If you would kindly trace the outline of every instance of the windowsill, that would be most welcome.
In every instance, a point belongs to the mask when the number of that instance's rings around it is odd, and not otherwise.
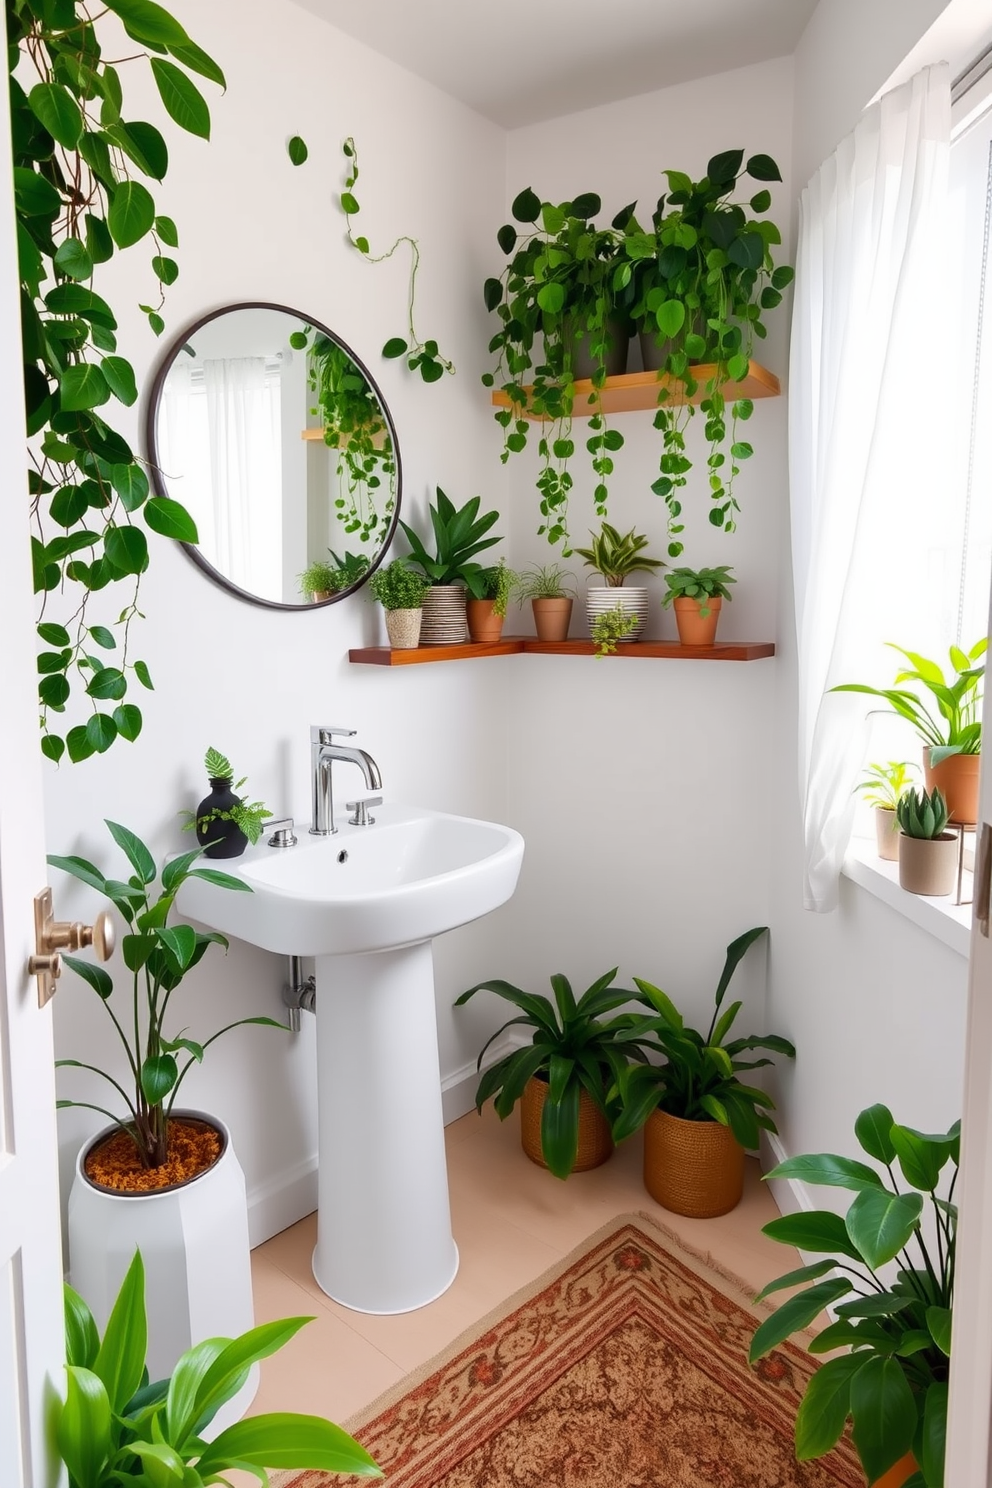
[[[938,939],[964,958],[969,956],[972,908],[970,903],[954,904],[954,895],[936,898],[926,897],[910,893],[900,888],[898,881],[898,864],[878,858],[873,840],[866,837],[852,837],[842,870],[845,876]],[[966,870],[962,879],[962,898],[968,902],[972,897],[972,874]]]

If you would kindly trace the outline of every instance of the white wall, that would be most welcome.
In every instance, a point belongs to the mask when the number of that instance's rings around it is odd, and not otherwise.
[[[333,327],[372,366],[394,415],[403,459],[405,515],[420,519],[437,481],[459,502],[479,492],[488,505],[504,506],[498,443],[478,382],[487,335],[479,286],[488,268],[505,170],[503,132],[285,0],[177,0],[175,12],[228,73],[226,96],[210,87],[214,137],[209,145],[168,127],[172,165],[156,204],[178,222],[181,272],[166,304],[167,340],[210,308],[243,299],[286,303]],[[206,793],[201,760],[208,744],[221,748],[275,813],[308,817],[309,724],[350,725],[378,761],[389,797],[482,816],[506,817],[504,663],[496,661],[389,671],[348,665],[347,648],[384,638],[380,612],[360,597],[310,613],[278,613],[242,604],[211,585],[176,545],[153,538],[153,562],[140,596],[148,620],[135,626],[131,654],[148,660],[156,691],[141,694],[145,728],[136,744],[117,743],[105,757],[47,772],[47,840],[51,853],[79,853],[117,871],[118,858],[100,819],[121,820],[148,840],[158,857],[188,845],[176,814]],[[287,1222],[309,1207],[291,1180],[311,1166],[315,1148],[313,1027],[297,1038],[254,1028],[233,1032],[186,1081],[189,1101],[215,1110],[231,1124],[253,1199],[289,1183],[292,1212],[265,1210]],[[333,204],[342,185],[341,141],[351,133],[360,149],[362,227],[378,250],[404,231],[421,239],[418,323],[453,358],[459,374],[429,388],[378,352],[388,336],[404,332],[408,257],[372,268],[344,240],[344,219]],[[211,954],[183,986],[177,1020],[195,1037],[243,1014],[280,1013],[281,960],[235,944],[227,957]],[[448,937],[438,948],[438,999],[442,1069],[447,1076],[472,1061],[493,1016],[473,1007],[454,1017],[449,1006],[462,988],[490,973],[501,916]],[[150,250],[139,245],[97,281],[121,312],[121,351],[133,360],[142,387],[162,352],[135,306],[151,294]],[[58,1054],[92,1062],[106,1059],[112,1036],[88,989],[67,975],[57,1004]],[[95,898],[53,871],[60,913],[74,919],[96,908]],[[66,1111],[61,1126],[65,1162],[99,1117]],[[162,123],[163,112],[152,88],[132,92],[131,115]],[[312,158],[299,170],[289,163],[284,142],[297,131],[308,140]],[[60,1077],[64,1093],[97,1093],[76,1071]],[[99,615],[115,619],[124,601],[114,594]],[[361,778],[344,766],[338,796]],[[142,69],[123,69],[128,91]],[[138,417],[117,420],[137,435]]]

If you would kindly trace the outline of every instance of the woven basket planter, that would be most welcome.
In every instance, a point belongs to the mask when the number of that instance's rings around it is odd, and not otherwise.
[[[691,1122],[656,1109],[644,1126],[644,1184],[652,1198],[671,1212],[693,1218],[711,1218],[727,1213],[739,1203],[743,1193],[744,1151],[728,1128],[718,1122]]]
[[[465,643],[468,637],[466,614],[466,590],[463,584],[435,585],[426,592],[423,606],[420,645],[443,645]]]
[[[584,1090],[580,1090],[578,1153],[573,1171],[583,1171],[599,1166],[608,1160],[614,1150],[608,1122]],[[547,1081],[534,1077],[527,1082],[520,1101],[521,1141],[524,1152],[533,1163],[546,1168],[541,1146],[541,1118],[549,1087]]]

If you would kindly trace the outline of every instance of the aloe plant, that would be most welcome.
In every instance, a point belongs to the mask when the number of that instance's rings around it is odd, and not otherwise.
[[[944,831],[947,825],[949,813],[945,798],[936,786],[930,794],[910,788],[898,801],[895,809],[898,822],[903,833],[910,837],[926,840],[938,838]]]

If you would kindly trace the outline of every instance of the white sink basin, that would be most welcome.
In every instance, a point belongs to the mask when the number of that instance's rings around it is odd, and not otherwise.
[[[389,804],[374,808],[375,825],[355,828],[338,818],[339,831],[331,837],[311,836],[305,823],[296,825],[298,844],[291,848],[268,848],[264,838],[237,860],[216,865],[252,886],[252,895],[225,890],[198,879],[188,879],[179,891],[178,906],[182,913],[270,952],[307,956],[355,954],[401,947],[423,941],[484,915],[508,900],[515,889],[523,853],[523,838],[509,826]]]

